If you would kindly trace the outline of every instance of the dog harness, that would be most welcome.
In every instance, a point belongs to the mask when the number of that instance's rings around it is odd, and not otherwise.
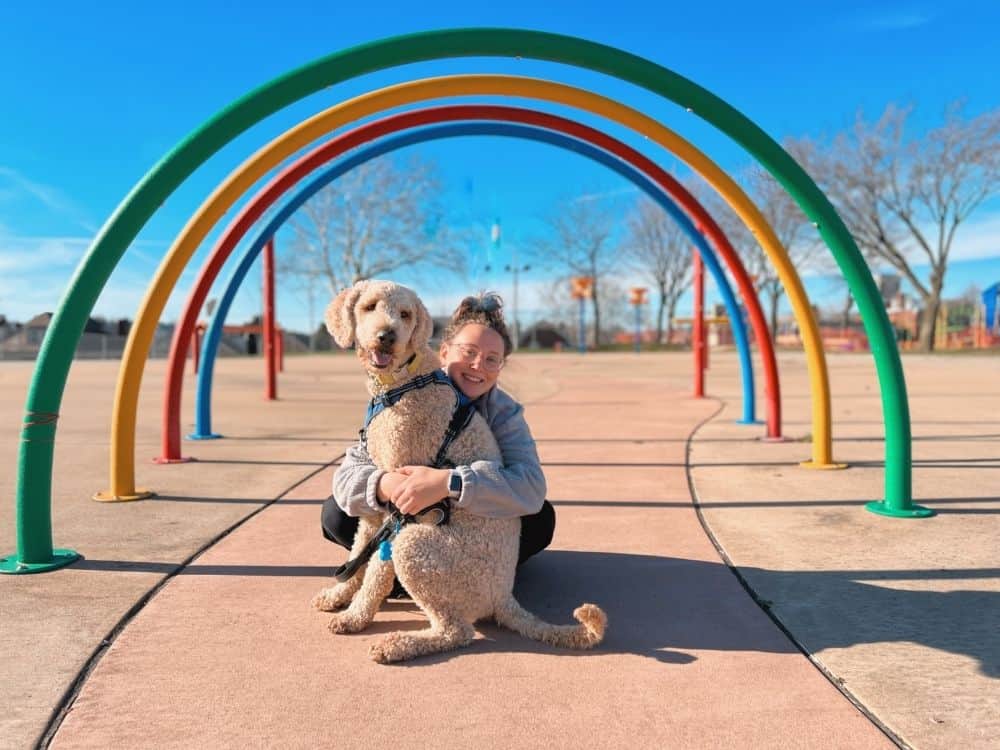
[[[449,377],[439,368],[430,373],[415,377],[397,388],[390,389],[371,399],[368,404],[363,426],[360,433],[363,445],[367,448],[366,441],[367,428],[375,417],[385,409],[394,406],[403,396],[412,391],[420,389],[434,383],[447,384],[454,388]]]
[[[406,394],[435,383],[445,384],[452,388],[457,398],[456,405],[442,442],[431,465],[432,468],[453,468],[445,459],[447,451],[454,440],[470,422],[475,410],[471,400],[462,393],[442,370],[436,369],[430,373],[416,377],[396,388],[389,390],[370,400],[367,409],[364,422],[359,434],[362,446],[367,450],[367,430],[374,418],[387,408],[394,406]]]
[[[460,391],[442,370],[437,370],[415,378],[370,400],[360,434],[362,446],[367,450],[367,430],[374,418],[387,408],[394,406],[405,394],[435,383],[448,384],[453,390],[458,398],[441,444],[431,465],[432,468],[455,468],[445,457],[448,449],[460,433],[467,427],[475,412],[473,402]],[[353,577],[361,566],[367,562],[378,548],[381,560],[391,560],[391,541],[405,524],[414,522],[445,526],[450,520],[450,501],[446,499],[425,509],[416,515],[403,514],[390,503],[388,517],[358,555],[337,568],[334,574],[337,580],[343,582]]]

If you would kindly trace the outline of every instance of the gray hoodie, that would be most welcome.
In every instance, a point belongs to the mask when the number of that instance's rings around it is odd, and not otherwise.
[[[474,402],[475,407],[486,420],[500,446],[503,462],[475,461],[471,465],[455,467],[463,479],[461,495],[454,505],[476,515],[495,518],[512,517],[534,514],[541,509],[546,493],[546,485],[535,443],[523,414],[523,406],[498,387],[494,387]],[[334,474],[333,495],[339,507],[348,515],[358,516],[383,510],[376,498],[377,483],[384,472],[376,468],[364,447],[359,443],[347,450],[343,461]]]

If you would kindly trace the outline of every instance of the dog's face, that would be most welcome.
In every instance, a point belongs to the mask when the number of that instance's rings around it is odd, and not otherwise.
[[[398,370],[417,352],[426,349],[431,333],[432,325],[430,317],[421,301],[412,290],[392,282],[371,280],[358,282],[354,286],[340,292],[328,307],[325,318],[327,327],[338,345],[345,348],[356,344],[358,357],[367,371],[375,375]]]

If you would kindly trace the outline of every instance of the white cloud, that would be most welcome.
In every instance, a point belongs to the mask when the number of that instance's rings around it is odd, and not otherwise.
[[[956,233],[949,256],[949,262],[996,258],[1000,259],[1000,212],[987,213],[983,212],[960,226]],[[908,246],[911,252],[907,257],[915,268],[926,268],[926,256],[915,249],[915,244],[911,241]],[[807,268],[799,272],[802,278],[830,277],[832,271],[828,268]],[[937,235],[937,227],[928,223],[919,227],[926,238],[934,239]],[[832,264],[832,258],[827,250],[821,249],[820,254],[829,258]]]
[[[954,240],[950,257],[953,260],[964,260],[995,257],[1000,257],[1000,213],[995,213],[979,219],[974,219],[959,227]]]
[[[13,168],[0,165],[0,203],[11,202],[27,197],[40,203],[50,211],[73,222],[88,232],[96,234],[97,228],[81,207],[57,188],[32,180]]]
[[[65,280],[49,279],[34,283],[26,284],[3,273],[0,277],[0,312],[11,320],[24,322],[43,312],[54,312],[65,289]]]
[[[584,194],[576,197],[573,200],[574,203],[581,203],[592,202],[614,197],[636,193],[638,192],[638,188],[633,185],[627,186],[604,192]]]
[[[0,312],[12,320],[25,321],[40,313],[57,309],[76,269],[93,241],[91,237],[32,237],[7,234],[0,225]],[[99,296],[93,314],[98,315],[133,318],[159,264],[165,242],[139,241],[130,247]],[[173,294],[164,316],[176,316],[181,302]],[[182,273],[179,286],[190,285],[195,269],[188,267]],[[136,247],[155,250],[147,253]]]
[[[27,237],[9,236],[0,234],[0,272],[6,276],[15,275],[27,278],[40,271],[50,271],[75,265],[84,254],[89,243],[90,238],[62,237]]]

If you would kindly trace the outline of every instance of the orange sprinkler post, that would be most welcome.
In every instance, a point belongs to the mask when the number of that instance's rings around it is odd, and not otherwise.
[[[266,386],[265,399],[270,400],[276,400],[276,375],[277,365],[276,361],[274,299],[274,241],[272,237],[265,245],[263,263],[263,298],[264,302],[263,329],[264,349],[266,368]]]
[[[694,394],[695,398],[704,398],[704,389],[705,349],[705,334],[703,318],[704,292],[704,267],[699,253],[693,252],[693,263],[694,310],[692,322],[692,344],[695,365]]]

